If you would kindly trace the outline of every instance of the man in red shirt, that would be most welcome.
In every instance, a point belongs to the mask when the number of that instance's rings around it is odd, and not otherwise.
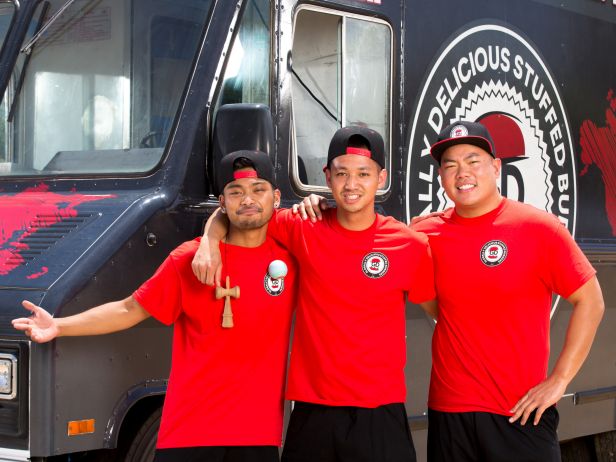
[[[282,437],[283,395],[291,319],[295,301],[296,266],[288,253],[266,235],[268,223],[280,200],[280,192],[275,188],[273,166],[265,153],[251,151],[238,151],[223,157],[218,172],[218,186],[223,192],[218,200],[231,224],[225,242],[220,242],[220,251],[223,256],[227,287],[242,289],[229,296],[231,314],[224,310],[225,297],[218,297],[214,288],[199,283],[192,274],[191,262],[199,244],[199,238],[185,243],[174,250],[151,278],[126,299],[105,304],[66,318],[53,318],[42,308],[24,300],[23,306],[33,313],[31,317],[13,320],[14,327],[25,332],[34,342],[46,342],[61,336],[93,335],[110,333],[129,328],[151,316],[166,324],[174,324],[172,365],[158,438],[155,462],[277,462]]]
[[[374,213],[375,197],[378,189],[384,187],[387,177],[383,141],[377,132],[363,127],[346,127],[337,131],[331,141],[324,173],[338,208],[324,213],[323,221],[307,222],[287,210],[276,212],[267,231],[295,256],[301,269],[300,288],[286,398],[295,402],[281,459],[286,462],[306,461],[333,462],[407,462],[415,460],[415,453],[410,435],[405,408],[405,302],[407,298],[435,315],[432,264],[426,237],[411,231],[397,220]],[[201,281],[213,283],[221,256],[210,256],[206,238],[192,265]],[[226,231],[217,213],[206,228],[210,248],[217,249],[217,241]]]
[[[457,122],[445,128],[431,149],[431,154],[439,164],[442,185],[456,207],[429,218],[417,221],[412,228],[428,235],[434,263],[438,313],[432,348],[433,363],[429,399],[428,458],[430,462],[512,461],[561,462],[557,433],[558,415],[555,406],[587,356],[604,310],[603,298],[594,270],[567,230],[556,217],[533,207],[503,198],[496,187],[502,163],[495,157],[494,144],[488,130],[479,123]],[[547,376],[550,315],[553,292],[561,295],[574,306],[564,346],[551,373]],[[322,197],[311,195],[298,208],[304,219],[321,220],[327,207]]]
[[[558,416],[555,406],[587,356],[604,310],[602,294],[594,270],[568,231],[555,216],[525,204],[503,198],[496,186],[502,163],[495,157],[494,144],[486,128],[479,123],[457,122],[444,129],[430,152],[438,164],[443,187],[455,206],[442,214],[417,223],[412,229],[428,234],[435,265],[435,282],[439,308],[432,348],[433,360],[429,398],[428,458],[431,462],[452,461],[514,461],[561,462],[557,433]],[[550,314],[554,292],[574,305],[565,343],[552,371],[548,376]]]

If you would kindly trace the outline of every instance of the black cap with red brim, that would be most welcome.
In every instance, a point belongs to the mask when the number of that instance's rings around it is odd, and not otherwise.
[[[432,156],[440,165],[442,156],[445,150],[452,146],[459,144],[469,144],[479,147],[484,150],[493,157],[495,157],[494,147],[494,143],[489,132],[485,126],[479,123],[463,121],[457,121],[444,128],[439,134],[437,142],[432,145],[430,152]]]
[[[380,134],[374,130],[360,126],[349,126],[337,130],[331,139],[328,151],[327,163],[322,170],[325,170],[330,167],[332,160],[339,156],[350,154],[364,156],[373,159],[381,168],[385,168],[385,164],[384,141]],[[355,136],[360,139],[367,148],[362,148],[349,146],[349,140]]]
[[[268,155],[261,151],[239,150],[241,151],[235,151],[224,156],[221,160],[217,173],[217,181],[218,187],[221,192],[227,184],[237,179],[250,177],[263,179],[271,183],[274,188],[276,188],[274,177],[274,168]],[[245,158],[251,161],[254,167],[254,171],[248,170],[238,170],[234,171],[234,162],[240,158]]]

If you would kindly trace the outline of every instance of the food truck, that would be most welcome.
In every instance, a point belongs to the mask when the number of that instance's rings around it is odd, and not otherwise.
[[[0,460],[22,461],[58,457],[147,462],[153,455],[170,365],[172,330],[150,319],[129,330],[105,336],[60,339],[37,345],[11,327],[11,319],[25,315],[20,301],[28,299],[59,318],[129,294],[147,279],[175,246],[202,233],[204,221],[217,206],[216,166],[221,155],[236,149],[260,149],[270,156],[287,207],[311,193],[328,195],[322,171],[331,134],[342,126],[360,124],[377,130],[385,139],[388,183],[377,195],[378,212],[403,220],[450,207],[428,149],[444,126],[457,119],[480,121],[490,127],[503,168],[500,187],[503,194],[555,214],[571,232],[596,269],[604,292],[606,312],[588,359],[559,404],[563,460],[615,460],[616,444],[616,65],[616,0],[491,0],[405,0],[235,0],[0,0],[0,445]],[[430,367],[430,341],[434,325],[416,305],[407,305],[407,409],[419,460],[425,458],[427,395]],[[569,303],[554,297],[551,322],[551,365],[560,351],[571,312]]]

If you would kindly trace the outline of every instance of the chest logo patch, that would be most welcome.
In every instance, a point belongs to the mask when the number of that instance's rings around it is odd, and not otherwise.
[[[365,275],[370,278],[380,278],[384,276],[387,272],[389,267],[389,262],[387,258],[383,253],[377,252],[371,252],[366,255],[363,259],[362,264],[362,270]]]
[[[273,278],[267,273],[264,278],[264,287],[267,293],[272,296],[277,296],[281,295],[284,290],[284,277],[277,278]]]
[[[487,266],[492,267],[500,265],[506,258],[508,251],[507,247],[505,243],[499,240],[493,240],[486,243],[482,248],[480,254],[481,261]]]

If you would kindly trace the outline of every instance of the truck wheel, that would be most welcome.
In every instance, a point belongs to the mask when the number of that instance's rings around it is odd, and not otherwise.
[[[592,447],[589,447],[589,443],[586,438],[580,437],[561,444],[561,462],[593,462],[592,451]]]
[[[594,439],[597,462],[616,462],[616,431],[611,431],[609,432],[603,433],[595,435]]]
[[[154,458],[158,431],[160,424],[162,412],[162,408],[160,407],[154,411],[141,427],[130,444],[124,462],[152,462]]]

